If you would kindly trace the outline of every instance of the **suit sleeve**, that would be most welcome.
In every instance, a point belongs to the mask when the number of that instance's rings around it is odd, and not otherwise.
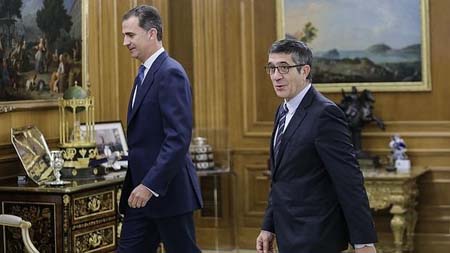
[[[159,82],[160,87],[158,96],[163,122],[164,135],[165,137],[162,143],[161,148],[155,163],[145,176],[142,182],[145,186],[157,193],[161,196],[165,196],[169,185],[178,172],[186,166],[186,155],[188,151],[190,143],[192,131],[192,122],[191,99],[190,84],[182,69],[172,68],[165,73],[163,78]]]
[[[332,181],[349,230],[350,242],[354,244],[373,243],[377,241],[376,235],[366,192],[364,186],[363,177],[358,164],[347,125],[344,113],[335,105],[330,103],[322,112],[319,118],[319,132],[318,137],[315,142],[317,150]]]
[[[263,221],[263,223],[261,229],[267,231],[274,233],[274,226],[273,217],[272,200],[271,195],[271,191],[270,189],[268,201],[268,205],[266,209],[265,214]]]

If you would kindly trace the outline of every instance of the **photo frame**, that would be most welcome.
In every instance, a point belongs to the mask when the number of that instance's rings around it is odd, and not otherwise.
[[[314,57],[312,69],[314,86],[323,92],[339,92],[343,89],[350,90],[352,86],[362,89],[390,92],[401,91],[431,91],[430,61],[428,0],[403,1],[355,0],[338,1],[326,0],[319,1],[311,0],[276,0],[277,14],[277,38],[294,38],[304,41],[312,48]]]
[[[106,122],[96,122],[94,127],[96,144],[98,151],[98,156],[101,158],[105,158],[104,154],[105,146],[109,146],[110,150],[113,152],[118,151],[123,156],[128,156],[128,148],[126,139],[121,121],[108,121]],[[85,131],[85,126],[83,125],[80,127],[81,131]]]
[[[58,98],[62,97],[65,90],[74,85],[86,87],[88,82],[87,65],[87,18],[88,0],[58,0],[47,2],[55,6],[45,6],[44,0],[22,0],[20,5],[10,6],[5,10],[0,10],[0,19],[8,19],[0,29],[0,113],[21,110],[56,107]]]

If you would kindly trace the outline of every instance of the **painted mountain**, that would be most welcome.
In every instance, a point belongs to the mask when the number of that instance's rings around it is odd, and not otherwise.
[[[359,82],[409,82],[421,80],[421,49],[420,44],[415,44],[399,49],[394,49],[385,44],[377,44],[371,46],[364,50],[342,50],[334,49],[324,52],[316,52],[313,65],[314,83],[336,83]]]

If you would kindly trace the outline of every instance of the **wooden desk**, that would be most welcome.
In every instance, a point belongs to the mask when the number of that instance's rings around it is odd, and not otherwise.
[[[30,181],[26,184],[17,185],[16,178],[0,180],[0,194],[1,212],[7,214],[13,214],[31,222],[30,236],[34,244],[40,252],[110,252],[115,250],[117,244],[118,222],[117,202],[120,197],[120,188],[123,178],[118,178],[90,180],[77,180],[64,187],[57,187],[39,186]],[[0,251],[9,253],[24,252],[23,244],[20,239],[20,230],[4,226],[2,230],[2,240]]]
[[[417,204],[416,198],[418,194],[417,179],[420,175],[424,174],[427,170],[418,169],[414,169],[412,173],[393,173],[380,170],[363,170],[366,189],[371,209],[380,210],[390,208],[389,212],[393,215],[391,219],[390,224],[394,238],[394,253],[400,253],[404,251],[412,252],[414,247],[413,240],[415,227],[417,220],[417,212],[415,208]]]

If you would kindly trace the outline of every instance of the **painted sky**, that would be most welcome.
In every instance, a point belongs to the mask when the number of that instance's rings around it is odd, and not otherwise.
[[[384,43],[393,48],[398,49],[413,44],[419,44],[421,40],[420,0],[284,0],[285,14],[285,32],[292,33],[303,28],[307,22],[311,22],[318,30],[318,35],[309,46],[318,51],[330,50],[334,48],[344,50],[360,50],[365,49],[374,44]]]

